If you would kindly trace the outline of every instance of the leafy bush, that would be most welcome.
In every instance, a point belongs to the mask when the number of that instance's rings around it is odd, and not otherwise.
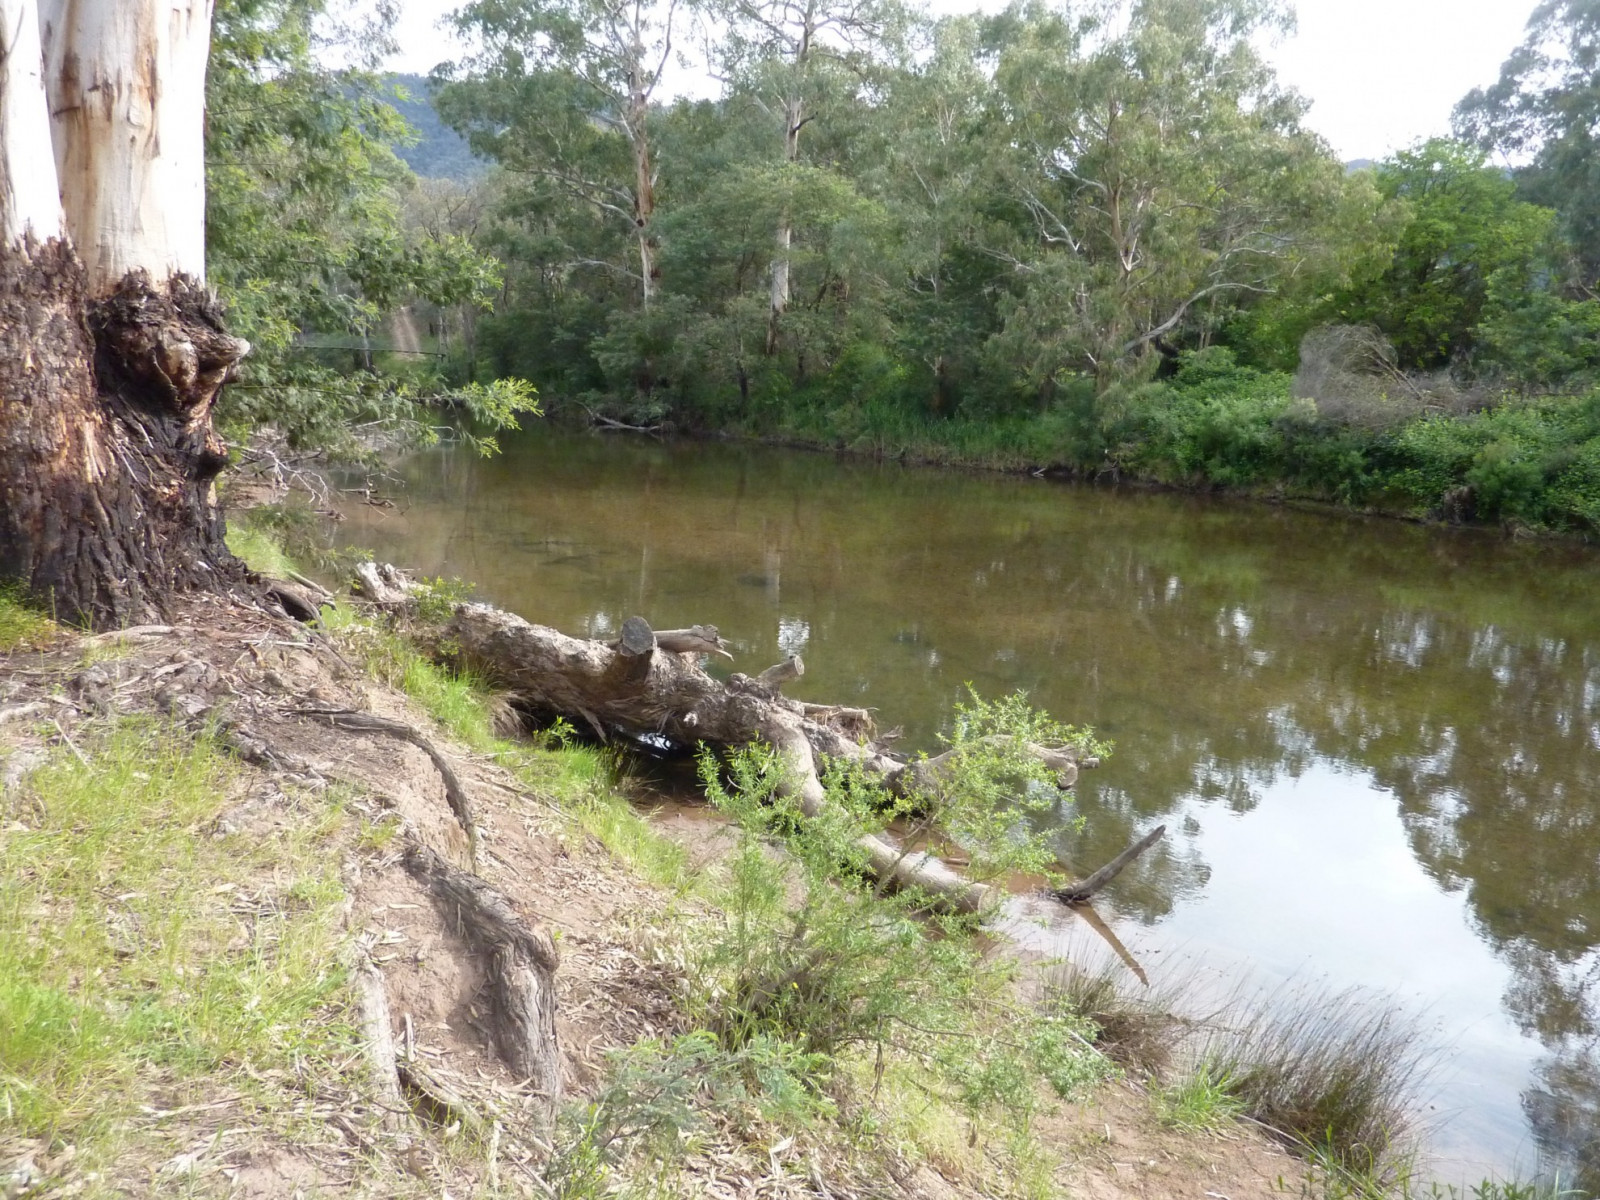
[[[1014,801],[1041,772],[1037,761],[1006,747],[1018,738],[1065,740],[1095,752],[1106,749],[1084,731],[1064,729],[1016,698],[990,703],[975,698],[959,709],[951,741],[956,753],[937,795],[894,796],[858,769],[836,767],[826,776],[827,802],[820,813],[807,818],[786,788],[780,763],[771,750],[749,747],[722,761],[703,755],[701,774],[713,803],[736,819],[741,834],[713,913],[691,941],[686,1000],[691,1013],[731,1052],[764,1042],[794,1046],[808,1085],[819,1089],[837,1082],[851,1061],[903,1061],[928,1074],[956,1102],[977,1111],[997,1105],[1025,1116],[1034,1107],[1039,1080],[1068,1096],[1111,1069],[1088,1041],[1093,1026],[1066,1010],[1044,1009],[1019,1020],[1012,991],[1014,964],[987,960],[974,940],[972,917],[939,915],[915,889],[891,893],[869,879],[862,835],[881,833],[891,821],[911,819],[925,832],[936,812],[974,858],[992,871],[1041,866],[1043,838],[1032,834]]]

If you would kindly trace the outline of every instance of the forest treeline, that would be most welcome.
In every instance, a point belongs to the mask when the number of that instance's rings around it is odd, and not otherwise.
[[[419,103],[377,73],[386,44],[382,10],[363,28],[338,27],[322,0],[220,0],[210,86],[212,273],[243,333],[264,348],[232,404],[236,424],[272,423],[297,441],[337,441],[368,421],[431,422],[415,403],[443,393],[494,423],[529,401],[508,379],[532,383],[548,406],[573,405],[629,423],[785,438],[896,455],[1282,492],[1402,511],[1600,534],[1600,158],[1600,0],[1543,0],[1497,80],[1460,100],[1452,132],[1359,170],[1348,169],[1306,122],[1306,102],[1275,77],[1262,48],[1293,20],[1274,0],[1112,0],[940,18],[891,0],[476,0],[451,17],[468,51],[434,71],[426,98],[490,168],[465,180],[415,180],[393,152],[407,132],[395,106]]]

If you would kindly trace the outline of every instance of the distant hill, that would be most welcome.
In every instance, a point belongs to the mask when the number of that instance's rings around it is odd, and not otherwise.
[[[1368,158],[1359,158],[1348,161],[1344,164],[1348,174],[1358,171],[1373,168],[1376,164],[1376,160]]]
[[[396,152],[418,176],[468,181],[484,174],[489,164],[473,155],[465,138],[443,124],[429,100],[429,85],[426,76],[398,73],[387,80],[407,92],[408,99],[391,98],[391,103],[417,132],[419,139],[414,145],[397,147]]]

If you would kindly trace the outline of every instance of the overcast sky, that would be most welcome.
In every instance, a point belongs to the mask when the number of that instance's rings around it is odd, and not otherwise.
[[[1343,159],[1376,158],[1432,135],[1448,133],[1450,111],[1457,100],[1472,87],[1492,82],[1509,51],[1518,43],[1534,0],[1300,0],[1298,33],[1270,50],[1282,78],[1313,101],[1309,123],[1328,139]],[[397,34],[404,52],[392,63],[395,70],[425,72],[452,54],[451,40],[436,25],[439,16],[459,6],[456,0],[405,0]],[[935,12],[1000,7],[1004,0],[934,0]]]

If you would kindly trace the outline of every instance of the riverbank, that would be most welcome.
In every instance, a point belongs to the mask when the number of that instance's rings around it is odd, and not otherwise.
[[[1364,514],[1592,540],[1600,534],[1600,393],[1528,396],[1506,393],[1475,395],[1447,409],[1423,395],[1363,396],[1340,405],[1295,398],[1292,374],[1240,367],[1221,349],[1193,356],[1171,378],[1128,389],[1109,398],[1067,398],[1029,415],[986,414],[934,417],[894,396],[799,390],[784,406],[725,422],[690,419],[686,427],[701,435],[727,435],[798,448],[838,451],[913,464],[1104,480],[1281,502],[1299,502]]]
[[[1199,1186],[1260,1200],[1300,1171],[1293,1160],[1241,1128],[1186,1133],[1078,1037],[1093,1030],[996,985],[941,999],[949,1038],[905,1030],[872,1046],[839,1045],[825,1057],[774,1037],[730,1044],[710,1018],[730,1003],[712,959],[728,948],[731,875],[715,862],[696,868],[629,805],[615,759],[588,748],[533,744],[497,733],[494,697],[440,668],[379,616],[340,603],[318,634],[279,618],[197,598],[164,627],[88,639],[6,604],[0,740],[6,783],[0,867],[6,874],[0,1033],[0,1161],[9,1195],[438,1195],[703,1195],[1180,1196]],[[560,1036],[568,1057],[568,1101],[554,1129],[532,1121],[528,1087],[501,1063],[487,1029],[481,961],[402,863],[401,846],[415,839],[457,863],[468,853],[430,754],[403,739],[333,728],[304,714],[314,708],[370,713],[413,730],[452,764],[474,807],[478,873],[559,945]],[[388,1005],[400,1089],[372,1053],[372,979]],[[1048,1079],[999,1031],[1029,1026],[1051,1031]]]

